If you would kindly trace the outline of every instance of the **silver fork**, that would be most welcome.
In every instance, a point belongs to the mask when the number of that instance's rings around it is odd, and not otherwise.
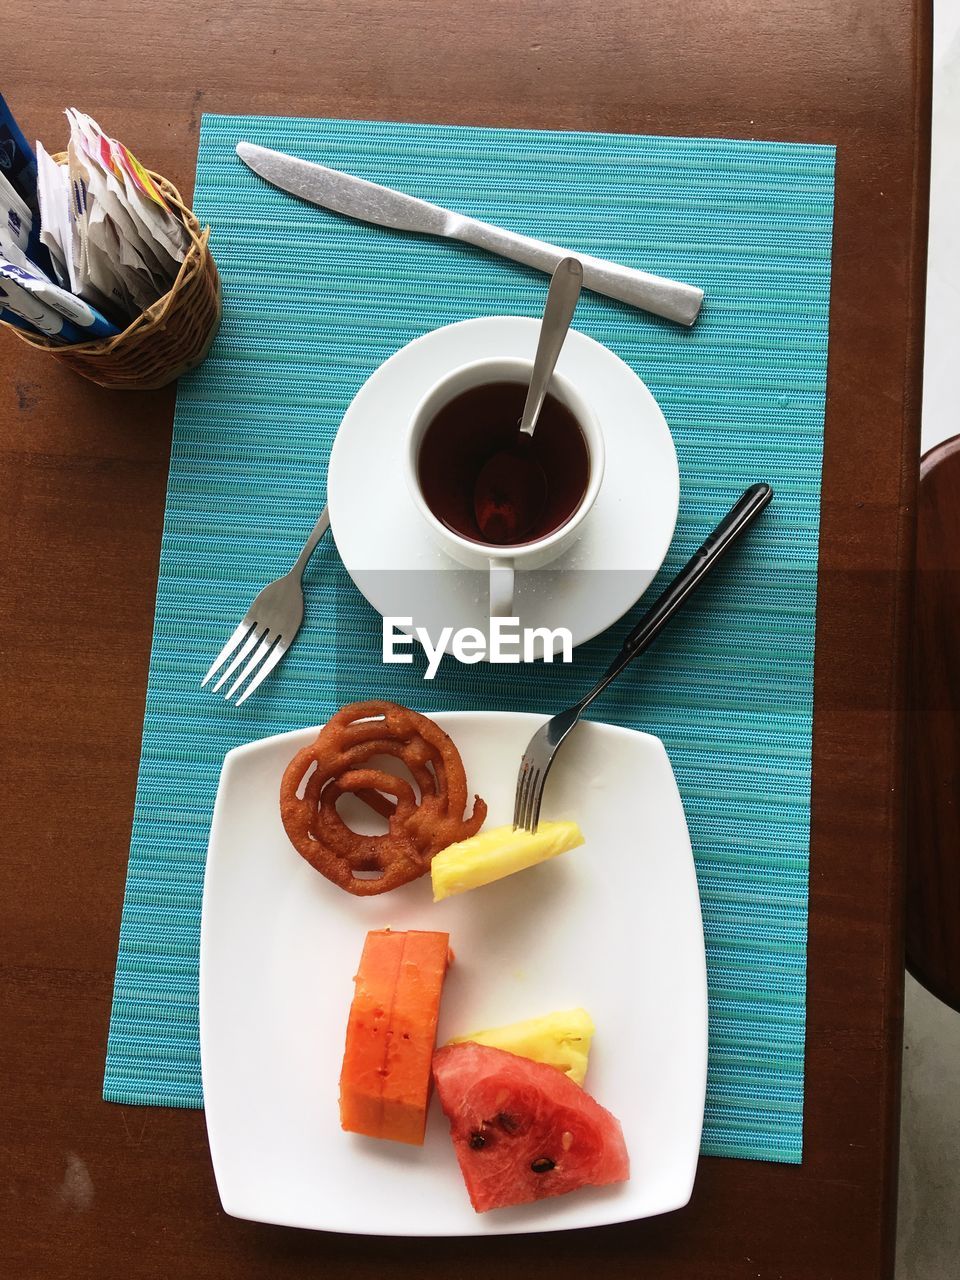
[[[316,546],[330,525],[328,508],[324,507],[296,562],[286,574],[266,585],[256,596],[246,614],[212,664],[200,685],[205,686],[224,663],[228,663],[212,688],[218,691],[242,663],[246,663],[224,695],[228,701],[246,680],[250,681],[236,701],[236,705],[242,704],[276,666],[287,651],[301,626],[304,614],[304,600],[301,582],[303,572]]]
[[[772,498],[773,492],[768,484],[756,484],[748,488],[626,638],[620,651],[598,682],[579,702],[557,714],[534,734],[523,755],[517,780],[513,826],[533,833],[537,829],[546,778],[559,748],[578,721],[586,708],[620,673],[628,664],[648,647],[733,542],[747,529]]]

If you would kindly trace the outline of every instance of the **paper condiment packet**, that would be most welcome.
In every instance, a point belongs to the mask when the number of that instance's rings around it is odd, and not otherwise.
[[[36,329],[47,336],[71,342],[85,341],[116,335],[120,330],[97,310],[44,277],[39,268],[27,269],[0,258],[0,305],[26,320]]]
[[[38,195],[41,223],[40,239],[49,252],[58,283],[69,290],[74,287],[75,273],[72,262],[72,248],[69,215],[66,169],[55,162],[38,140],[36,148]]]
[[[0,317],[19,327],[48,335],[55,341],[76,342],[119,333],[130,319],[146,310],[172,288],[191,241],[179,215],[152,176],[123,144],[106,136],[94,119],[70,107],[67,113],[71,131],[64,164],[56,162],[39,142],[34,154],[0,96]]]
[[[101,132],[95,121],[74,109],[69,109],[67,113],[71,126],[71,135],[82,151],[88,163],[90,193],[104,208],[122,237],[138,253],[155,279],[159,292],[165,292],[173,281],[171,273],[175,266],[167,255],[158,252],[151,238],[135,220],[128,204],[121,173],[116,171],[112,157],[110,142]]]
[[[174,216],[147,172],[123,144],[105,135],[91,118],[74,108],[69,108],[66,113],[71,127],[71,139],[99,171],[112,176],[114,182],[107,184],[108,190],[123,205],[142,243],[133,245],[147,262],[152,257],[157,260],[168,288],[189,246],[189,238],[180,220]]]
[[[20,254],[27,254],[32,226],[32,216],[28,207],[14,187],[0,171],[0,249],[6,249],[13,245]]]
[[[88,198],[88,174],[85,159],[72,137],[67,150],[74,235],[73,240],[74,257],[78,267],[78,295],[115,318],[131,319],[138,309],[131,298],[110,255],[96,231],[91,237],[90,222],[100,216],[93,201]]]

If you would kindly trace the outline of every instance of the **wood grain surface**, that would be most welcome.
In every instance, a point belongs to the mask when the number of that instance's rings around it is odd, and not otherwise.
[[[661,1219],[578,1233],[429,1243],[309,1234],[229,1219],[219,1209],[200,1113],[108,1106],[100,1091],[147,674],[174,394],[102,392],[0,333],[0,758],[4,803],[0,898],[0,1197],[0,1271],[19,1280],[193,1276],[208,1278],[421,1276],[545,1278],[584,1272],[615,1278],[865,1280],[890,1274],[894,1225],[902,987],[901,744],[909,579],[916,479],[929,129],[930,11],[920,0],[607,0],[598,6],[553,0],[215,0],[211,3],[35,0],[6,32],[3,90],[30,137],[61,146],[66,105],[86,109],[189,196],[203,110],[768,138],[837,143],[837,195],[817,640],[805,1156],[801,1167],[704,1158],[690,1206]]]
[[[907,845],[906,959],[909,970],[931,992],[960,1012],[960,717],[960,435],[932,448],[921,460],[917,518],[916,580],[908,707],[906,815],[909,838]]]

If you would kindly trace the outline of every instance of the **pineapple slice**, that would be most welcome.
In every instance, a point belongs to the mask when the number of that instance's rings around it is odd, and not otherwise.
[[[431,868],[434,901],[481,886],[546,860],[584,843],[584,838],[577,823],[570,821],[542,822],[535,833],[506,826],[483,832],[449,846],[433,857]]]
[[[587,1068],[589,1051],[595,1028],[589,1013],[582,1007],[552,1013],[543,1016],[454,1038],[447,1043],[453,1044],[470,1042],[501,1049],[555,1067],[563,1072],[578,1085],[583,1084]]]

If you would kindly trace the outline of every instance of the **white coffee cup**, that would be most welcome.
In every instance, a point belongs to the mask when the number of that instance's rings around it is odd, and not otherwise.
[[[501,382],[529,385],[533,361],[517,358],[503,357],[478,360],[453,370],[433,386],[417,404],[409,424],[403,458],[409,492],[416,507],[442,549],[466,567],[489,570],[490,617],[512,617],[516,570],[541,568],[564,553],[579,536],[600,489],[604,468],[604,449],[602,433],[597,418],[576,387],[564,376],[554,371],[548,391],[572,413],[582,432],[588,453],[588,475],[586,489],[578,506],[561,526],[541,538],[518,545],[506,546],[470,540],[449,528],[433,512],[425,501],[419,479],[419,453],[425,432],[441,410],[458,395],[480,385]]]

